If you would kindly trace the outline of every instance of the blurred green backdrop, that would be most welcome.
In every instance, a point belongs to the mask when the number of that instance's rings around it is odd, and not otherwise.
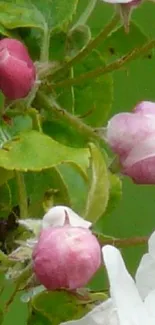
[[[137,236],[149,235],[155,228],[155,186],[138,186],[134,184],[128,179],[124,179],[123,184],[123,198],[115,210],[110,216],[105,218],[100,224],[104,233],[118,237]],[[155,100],[155,57],[150,58],[142,58],[131,63],[128,67],[114,73],[114,91],[113,106],[111,115],[121,111],[130,111],[138,101],[145,100]],[[149,37],[155,37],[155,4],[146,1],[146,2],[133,12],[132,20],[138,24]],[[89,21],[93,35],[97,34],[99,31],[108,20],[113,11],[112,5],[105,4],[100,1],[99,0],[97,6]],[[26,324],[27,312],[27,306],[21,302],[18,296],[9,311],[2,325],[11,325],[18,324],[22,325]],[[141,256],[146,247],[136,247],[134,248],[126,248],[122,250],[126,263],[133,274]],[[103,270],[96,279],[92,283],[95,288],[102,289],[104,285],[103,274]],[[3,307],[3,302],[9,294],[12,289],[9,287],[2,296],[0,303]],[[80,6],[83,6],[84,1],[80,0],[79,12],[80,10]],[[122,49],[124,44],[122,42]]]

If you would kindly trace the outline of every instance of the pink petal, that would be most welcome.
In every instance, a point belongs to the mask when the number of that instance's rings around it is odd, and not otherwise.
[[[27,63],[24,61],[17,59],[14,57],[9,55],[7,59],[0,64],[0,87],[6,97],[13,100],[19,98],[26,97],[33,85],[34,81],[34,73],[32,69],[28,67]]]
[[[131,167],[124,169],[123,173],[131,177],[136,184],[155,184],[155,157],[151,157],[153,158],[148,158],[138,162],[131,166]]]
[[[115,115],[109,122],[107,128],[107,132],[106,136],[108,144],[110,145],[114,152],[118,154],[124,158],[133,147],[133,146],[137,145],[137,143],[143,140],[150,134],[155,132],[155,119],[152,115],[148,115],[128,113],[122,113]]]
[[[7,49],[11,56],[15,56],[14,57],[26,62],[29,67],[33,68],[33,63],[30,57],[27,49],[23,43],[18,40],[9,38],[5,38],[1,40],[0,41],[0,51],[5,48],[6,49]]]
[[[155,112],[155,103],[153,102],[147,101],[143,101],[139,103],[139,105],[138,103],[134,109],[134,113],[150,114],[153,114],[154,116]]]

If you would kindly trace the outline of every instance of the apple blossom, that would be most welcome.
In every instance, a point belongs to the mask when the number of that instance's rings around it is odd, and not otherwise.
[[[101,262],[101,251],[100,246],[95,236],[91,232],[90,230],[80,227],[73,227],[68,224],[63,226],[55,227],[49,227],[42,230],[38,242],[34,248],[32,257],[33,259],[33,269],[38,280],[49,290],[53,290],[62,288],[73,289],[79,288],[87,284],[87,283],[95,273],[100,266]]]
[[[154,232],[149,239],[148,244],[148,252],[145,254],[143,256],[141,260],[135,276],[137,287],[139,291],[142,298],[144,299],[149,293],[150,292],[155,290],[155,232]]]
[[[155,182],[155,118],[155,103],[151,102],[145,102],[145,101],[138,104],[134,109],[132,113],[120,113],[111,118],[108,124],[106,132],[106,139],[108,143],[112,149],[119,157],[121,168],[122,173],[127,175],[132,178],[135,183],[140,184],[154,184]]]
[[[109,245],[107,245],[102,248],[104,263],[107,271],[110,284],[110,293],[111,297],[109,299],[97,306],[90,312],[81,319],[62,323],[64,325],[136,325],[155,325],[155,283],[154,279],[155,269],[155,261],[154,264],[149,263],[148,267],[146,269],[147,260],[144,266],[143,258],[138,268],[144,271],[139,284],[138,289],[136,284],[128,272],[125,265],[121,255],[118,249]],[[151,237],[149,241],[149,251],[148,255],[155,255],[155,231]],[[148,280],[151,285],[145,290],[143,292],[143,297],[140,296],[140,288],[145,287],[145,283],[148,283]],[[136,277],[138,277],[139,270],[138,272]]]
[[[23,43],[18,40],[9,38],[5,38],[0,41],[0,88],[4,94],[8,99],[13,100],[21,98],[26,97],[33,86],[35,79],[35,68],[33,63],[29,56],[28,52],[26,48]]]

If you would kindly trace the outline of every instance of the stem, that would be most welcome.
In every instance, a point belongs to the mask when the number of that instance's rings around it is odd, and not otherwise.
[[[15,172],[16,178],[18,190],[19,200],[20,214],[20,218],[24,219],[28,218],[28,210],[27,197],[26,188],[25,184],[24,177],[23,173],[16,171]]]
[[[47,62],[49,58],[49,53],[50,37],[50,32],[48,28],[47,24],[45,24],[44,31],[43,40],[41,50],[40,58],[40,62]]]
[[[72,103],[72,111],[71,109],[73,115],[75,112],[75,98],[74,87],[71,87],[71,91]],[[74,78],[74,69],[75,68],[71,67],[71,78]]]
[[[42,132],[41,121],[41,117],[38,111],[34,108],[29,108],[27,111],[28,115],[31,117],[33,125],[33,129],[38,131],[41,132]]]
[[[115,246],[119,248],[126,247],[134,246],[143,245],[147,243],[149,238],[148,236],[139,237],[127,238],[120,239],[112,238],[107,239],[103,236],[105,235],[99,234],[94,232],[95,236],[97,237],[99,241],[102,246],[107,245],[111,245]]]
[[[92,128],[81,121],[78,117],[74,116],[65,110],[66,109],[61,108],[51,96],[46,96],[43,92],[39,91],[37,95],[37,100],[41,106],[45,109],[50,112],[53,112],[58,118],[62,119],[68,124],[72,126],[77,129],[80,133],[84,135],[88,138],[90,139],[101,140],[99,136],[96,134]]]
[[[87,6],[82,14],[79,18],[77,22],[72,26],[71,31],[72,31],[78,27],[79,25],[83,25],[87,23],[87,21],[92,13],[96,5],[97,1],[98,0],[89,0],[88,6]]]
[[[0,265],[4,266],[5,267],[10,267],[14,265],[14,261],[9,260],[9,259],[8,255],[4,254],[0,249]]]
[[[84,58],[89,54],[90,54],[92,50],[96,48],[100,43],[100,42],[105,40],[109,34],[115,27],[120,19],[118,14],[115,14],[110,21],[105,27],[97,36],[97,37],[88,43],[89,44],[74,57],[63,66],[53,72],[52,77],[58,73],[61,73],[63,70],[63,72],[67,70],[76,63],[83,59]]]
[[[32,264],[30,263],[23,271],[16,280],[16,282],[15,287],[11,295],[8,300],[5,304],[5,312],[9,311],[8,310],[8,308],[13,301],[20,287],[23,283],[27,281],[27,280],[30,276],[32,273]]]
[[[102,66],[96,69],[80,75],[79,77],[74,78],[70,79],[66,79],[61,82],[55,83],[57,84],[52,84],[52,87],[55,88],[63,87],[67,87],[79,84],[86,81],[86,80],[98,77],[98,76],[106,74],[112,72],[121,68],[127,63],[135,59],[139,56],[150,50],[154,47],[155,47],[155,40],[152,40],[143,46],[139,48],[137,48],[132,51],[128,53],[124,56],[111,63],[104,67],[102,67]]]

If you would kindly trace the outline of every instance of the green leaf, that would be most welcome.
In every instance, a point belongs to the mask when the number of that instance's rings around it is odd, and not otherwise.
[[[115,30],[105,41],[100,48],[100,51],[102,48],[102,51],[106,52],[111,55],[116,55],[118,56],[123,55],[137,47],[144,45],[148,40],[147,36],[143,31],[136,23],[132,22],[130,24],[130,29],[129,33],[126,33],[124,29],[124,25]]]
[[[122,194],[122,182],[118,176],[114,174],[110,173],[109,172],[110,189],[109,199],[106,211],[106,215],[110,214],[113,209],[115,209],[115,208],[120,200],[121,200]]]
[[[47,120],[43,123],[43,129],[44,133],[48,135],[54,139],[55,140],[67,146],[78,147],[86,147],[88,142],[88,138],[79,133],[77,137],[77,130],[67,123],[57,119],[57,120],[53,118],[53,114],[52,113],[48,113],[46,117]]]
[[[51,325],[51,321],[46,317],[41,314],[42,313],[36,312],[32,312],[32,313],[29,318],[27,324],[28,325]]]
[[[55,166],[61,163],[68,162],[72,164],[79,165],[81,166],[83,172],[85,173],[88,166],[88,162],[89,154],[88,149],[78,149],[67,147],[55,141],[51,138],[47,136],[36,131],[23,132],[19,137],[16,137],[4,144],[2,149],[0,151],[0,167],[10,170],[27,171],[39,171],[43,169],[47,169]]]
[[[49,57],[50,60],[57,60],[55,61],[61,60],[59,61],[64,60],[64,57],[66,49],[66,43],[67,39],[66,38],[67,36],[65,32],[63,31],[59,31],[56,33],[52,33],[50,40],[50,44]]]
[[[59,170],[64,181],[67,189],[70,201],[70,205],[69,206],[75,211],[82,216],[83,216],[85,204],[87,198],[88,184],[88,180],[85,178],[83,176],[75,166],[72,166],[68,164],[64,164],[59,166],[58,165],[58,170]]]
[[[71,88],[65,87],[59,94],[59,99],[61,106],[78,115],[82,118],[84,122],[96,127],[101,126],[106,122],[110,111],[113,97],[113,80],[111,75],[107,74],[96,78],[85,81],[85,82]],[[82,61],[82,63],[78,63],[74,68],[74,78],[78,77],[79,75],[87,72],[91,70],[95,69],[100,66],[104,67],[105,63],[101,55],[98,51],[94,50],[87,58]],[[70,77],[68,74],[68,78]]]
[[[33,216],[42,217],[44,213],[44,209],[42,208],[50,208],[51,203],[51,199],[52,199],[52,203],[56,205],[61,204],[65,205],[70,206],[70,199],[67,187],[64,179],[63,176],[57,167],[53,167],[52,169],[45,170],[39,173],[30,172],[25,174],[25,180],[26,184],[27,192],[29,196],[30,200],[29,210],[29,214]]]
[[[5,169],[0,167],[0,186],[4,184],[5,183],[14,176],[14,173],[11,171],[9,171]]]
[[[2,310],[0,310],[0,324],[2,324],[4,319],[4,315]]]
[[[0,123],[0,148],[2,148],[4,144],[23,131],[31,130],[32,128],[32,119],[27,115],[22,115],[24,116],[19,115],[15,117],[11,119],[10,118],[10,123],[6,123],[5,121],[1,120]]]
[[[16,3],[12,0],[7,0],[5,1],[0,1],[0,22],[4,27],[8,29],[12,29],[20,27],[33,27],[35,28],[44,29],[45,23],[44,17],[43,17],[42,13],[38,11],[31,1],[16,1]]]
[[[37,28],[44,29],[46,23],[49,27],[52,30],[56,28],[62,28],[65,24],[70,22],[74,13],[75,13],[78,1],[79,0],[46,0],[46,4],[44,0],[16,0],[16,4],[13,0],[0,1],[0,22],[5,28],[11,29],[21,27],[32,27]]]
[[[0,34],[2,34],[4,36],[11,37],[12,36],[10,32],[1,24],[0,25]]]
[[[75,28],[76,29],[70,30],[72,31],[68,33],[68,37],[67,41],[68,45],[68,54],[69,56],[73,56],[77,54],[80,50],[87,45],[91,38],[91,33],[90,28],[86,25],[80,25]]]
[[[55,167],[50,170],[51,182],[52,188],[55,189],[54,200],[54,205],[58,205],[62,204],[68,206],[70,206],[70,199],[67,186],[63,177],[63,176],[59,170],[59,168]],[[70,167],[72,168],[71,165]]]
[[[51,321],[53,325],[57,325],[63,322],[80,318],[89,311],[86,304],[80,304],[78,298],[77,300],[76,296],[66,291],[54,291],[49,292],[45,291],[35,296],[32,300],[32,306],[36,311],[41,313],[44,317],[46,317]]]
[[[4,185],[0,187],[0,218],[6,218],[11,210],[12,204],[12,199],[11,190],[8,184],[9,183],[4,183],[6,184],[2,184]],[[8,175],[10,172],[11,171],[8,171]]]
[[[32,128],[32,120],[30,116],[25,114],[26,115],[19,115],[13,118],[12,121],[12,125],[8,128],[9,132],[12,136],[14,136],[20,133],[25,131],[33,129]]]
[[[46,5],[44,0],[31,0],[32,3],[38,8],[40,12],[42,12],[51,30],[52,30],[56,28],[63,28],[63,27],[65,24],[70,22],[74,13],[75,13],[78,1],[79,0],[46,0]]]
[[[88,182],[87,178],[83,174],[79,166],[64,163],[59,165],[58,167],[54,167],[50,169],[41,171],[40,173],[29,172],[25,174],[25,179],[27,191],[30,200],[29,211],[29,215],[40,217],[44,216],[43,215],[45,210],[49,209],[52,205],[64,205],[69,206],[80,214],[83,215],[84,208],[86,199],[87,198]],[[73,185],[76,183],[76,186]]]
[[[91,178],[90,187],[87,200],[85,212],[85,218],[90,221],[94,223],[95,222],[102,216],[106,209],[108,203],[109,195],[109,179],[107,167],[102,153],[99,150],[94,144],[90,144],[91,162]]]

